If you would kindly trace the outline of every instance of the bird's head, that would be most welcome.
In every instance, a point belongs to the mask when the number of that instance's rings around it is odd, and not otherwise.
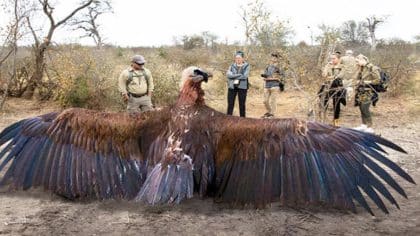
[[[202,81],[207,82],[210,77],[212,77],[211,73],[197,67],[188,67],[183,71],[182,76],[182,83],[180,93],[177,104],[180,105],[191,105],[198,104],[200,105],[204,104],[204,92],[201,86]]]

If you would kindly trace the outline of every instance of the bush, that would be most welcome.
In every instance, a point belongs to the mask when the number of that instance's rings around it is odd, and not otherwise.
[[[88,79],[85,77],[77,77],[74,82],[75,82],[68,90],[64,91],[62,95],[64,99],[62,99],[62,104],[66,107],[84,107],[89,101],[91,97],[88,85]]]
[[[393,40],[385,44],[381,44],[373,53],[370,59],[372,63],[379,66],[386,71],[390,73],[391,77],[390,86],[389,84],[388,91],[384,94],[387,96],[391,96],[395,97],[404,94],[409,86],[412,75],[415,70],[415,58],[408,56],[415,50],[414,46],[408,43],[404,43],[404,41],[397,40]]]
[[[154,81],[154,91],[152,100],[153,100],[154,105],[159,106],[167,105],[173,103],[177,98],[179,93],[180,87],[179,88],[180,77],[182,69],[183,68],[176,64],[169,63],[163,58],[158,55],[150,54],[151,55],[146,55],[147,61],[146,67],[151,71]]]
[[[153,101],[157,106],[163,106],[174,102],[179,94],[179,84],[181,71],[188,66],[194,65],[213,71],[214,77],[204,86],[207,98],[216,100],[225,99],[226,87],[226,72],[229,66],[233,62],[235,50],[244,50],[248,61],[251,65],[251,73],[250,80],[252,93],[261,93],[263,84],[259,76],[269,61],[270,56],[267,50],[254,46],[243,47],[238,45],[231,45],[219,44],[216,51],[209,48],[196,48],[189,50],[185,50],[181,47],[137,48],[106,47],[102,50],[78,45],[66,45],[56,46],[49,49],[46,62],[46,72],[39,91],[41,98],[58,100],[63,107],[77,106],[96,109],[117,110],[124,110],[125,106],[118,91],[117,79],[122,70],[129,67],[131,57],[135,54],[143,54],[147,61],[146,68],[150,69],[154,78],[155,86]],[[378,44],[377,50],[371,53],[369,47],[365,45],[354,45],[350,47],[338,44],[335,49],[352,49],[356,55],[360,53],[368,56],[372,62],[390,72],[392,79],[389,91],[384,96],[398,96],[411,87],[409,78],[414,70],[415,56],[411,56],[416,49],[414,45],[398,40],[382,41]],[[320,51],[320,46],[310,46],[302,43],[298,45],[274,49],[281,52],[285,59],[282,66],[288,69],[286,85],[287,89],[298,87],[310,96],[316,99],[316,93],[321,83],[321,69],[318,62]],[[31,76],[33,70],[31,66],[30,49],[20,48],[21,55],[18,59],[18,77],[11,80],[9,95],[18,96],[25,88],[27,79]],[[11,67],[5,63],[0,70],[0,85],[5,83]]]
[[[112,80],[114,67],[108,59],[113,57],[109,55],[106,52],[88,48],[79,48],[75,50],[65,47],[57,50],[51,56],[51,60],[47,71],[48,76],[42,82],[46,84],[50,84],[49,88],[53,98],[57,100],[64,107],[81,107],[93,109],[104,109],[115,105],[119,106],[115,100],[113,92],[116,89],[115,80]]]
[[[8,96],[16,97],[20,97],[25,91],[27,87],[29,78],[33,71],[33,67],[31,64],[32,62],[30,56],[18,56],[16,62],[16,76],[12,78],[13,72],[13,65],[12,67],[13,60],[7,60],[0,68],[0,85],[2,85],[0,89],[0,94],[4,93],[7,83],[8,85]],[[7,81],[10,77],[10,82]]]

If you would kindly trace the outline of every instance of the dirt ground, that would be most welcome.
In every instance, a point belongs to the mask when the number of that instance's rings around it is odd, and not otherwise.
[[[0,234],[15,235],[172,235],[420,235],[420,186],[406,183],[399,176],[397,179],[406,191],[408,200],[395,194],[402,210],[389,206],[391,214],[387,215],[374,208],[375,218],[360,208],[358,215],[330,209],[297,209],[283,208],[274,203],[271,208],[262,210],[248,209],[227,209],[209,199],[202,200],[194,198],[175,206],[150,207],[127,201],[102,201],[72,202],[36,189],[24,192],[9,192],[3,189],[0,193]],[[397,99],[383,98],[373,110],[375,127],[376,132],[402,146],[410,154],[406,155],[390,151],[390,158],[395,161],[409,173],[420,184],[420,95]],[[54,105],[22,100],[9,100],[5,112],[0,114],[0,130],[17,120],[58,109]],[[280,117],[289,117],[293,116],[304,117],[304,113],[295,105],[304,99],[299,92],[290,90],[280,96],[279,103]],[[353,127],[359,125],[360,119],[358,110],[351,105],[344,108],[342,126]],[[261,116],[264,112],[261,95],[248,96],[248,115],[254,117]]]

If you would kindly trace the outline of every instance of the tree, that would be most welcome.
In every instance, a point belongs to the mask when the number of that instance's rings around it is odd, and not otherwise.
[[[104,43],[103,41],[104,39],[100,32],[100,26],[101,26],[98,22],[98,17],[104,14],[114,12],[111,4],[111,0],[103,0],[101,1],[95,0],[92,5],[87,6],[87,11],[83,13],[79,19],[73,19],[71,23],[77,29],[83,30],[85,34],[80,37],[91,37],[94,41],[98,49],[102,47]]]
[[[366,42],[367,42],[368,36],[368,31],[366,27],[364,22],[360,22],[356,23],[353,19],[348,21],[344,22],[341,27],[341,39],[348,43],[355,44],[362,44]]]
[[[337,28],[323,24],[318,27],[321,31],[320,35],[316,37],[316,41],[320,43],[321,49],[318,59],[318,63],[317,64],[318,68],[322,68],[326,63],[330,54],[334,52],[339,41],[341,35],[340,34],[340,30]]]
[[[416,40],[416,44],[420,44],[420,34],[418,35],[417,35],[413,38]]]
[[[196,48],[201,48],[205,46],[205,41],[203,37],[199,35],[193,35],[191,36],[185,35],[182,37],[183,47],[186,50],[190,50]]]
[[[205,31],[201,33],[201,35],[204,41],[205,46],[214,50],[216,47],[216,41],[218,38],[218,36],[208,31]]]
[[[4,9],[3,18],[8,12],[11,16],[10,20],[4,28],[0,28],[0,35],[2,39],[3,37],[2,44],[0,47],[0,67],[17,49],[17,41],[20,36],[19,35],[20,26],[23,16],[27,12],[20,11],[19,0],[13,0],[9,1],[5,0],[5,1],[0,2],[0,7]],[[10,4],[13,5],[13,9],[9,7]]]
[[[13,0],[9,2],[11,2],[13,6],[12,10],[12,18],[11,18],[8,26],[6,27],[7,31],[5,39],[0,51],[0,69],[2,66],[2,64],[12,56],[12,64],[11,73],[8,73],[4,88],[0,88],[3,93],[3,95],[0,101],[0,110],[2,109],[5,102],[8,96],[10,83],[13,78],[16,78],[17,70],[16,70],[18,46],[18,41],[22,35],[21,28],[23,19],[27,15],[29,11],[24,7],[28,3],[21,1],[17,0]],[[2,8],[5,9],[6,7]]]
[[[261,46],[266,51],[272,50],[274,48],[285,46],[287,43],[288,38],[293,32],[287,25],[287,23],[278,19],[279,18],[273,18],[272,13],[265,5],[262,0],[255,0],[254,2],[249,3],[246,7],[242,6],[241,9],[241,17],[244,25],[245,31],[245,45]]]
[[[26,17],[27,25],[31,32],[34,38],[34,44],[33,48],[34,52],[34,64],[35,68],[33,73],[28,83],[26,98],[32,98],[36,87],[41,85],[44,70],[45,66],[44,62],[46,49],[50,46],[54,33],[56,29],[63,26],[67,24],[67,22],[75,16],[75,14],[91,5],[96,0],[85,0],[81,3],[66,16],[60,20],[55,19],[53,14],[55,7],[51,5],[50,0],[38,0],[38,4],[39,4],[42,10],[43,15],[47,17],[49,22],[49,26],[46,33],[42,39],[38,36],[35,30],[32,26],[30,17]]]
[[[371,40],[371,51],[377,50],[376,49],[377,44],[376,33],[377,27],[381,24],[385,22],[387,17],[385,16],[379,17],[375,16],[371,16],[366,18],[367,21],[365,25],[369,32],[369,36]]]

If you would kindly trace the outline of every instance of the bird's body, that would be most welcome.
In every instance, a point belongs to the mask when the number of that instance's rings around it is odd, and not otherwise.
[[[115,198],[133,199],[151,204],[178,203],[196,193],[202,197],[210,196],[221,202],[237,205],[249,205],[263,207],[274,201],[279,201],[284,205],[301,207],[320,204],[356,211],[355,200],[373,215],[361,191],[365,192],[381,210],[388,212],[378,193],[398,207],[397,203],[383,182],[405,197],[405,192],[395,180],[377,163],[381,163],[408,181],[414,183],[411,177],[394,163],[380,153],[385,151],[378,144],[403,152],[400,147],[380,137],[354,130],[294,119],[256,119],[227,116],[205,105],[200,79],[193,78],[185,81],[178,100],[174,105],[159,110],[139,114],[117,113],[106,113],[76,108],[19,121],[5,129],[0,135],[0,145],[3,149],[0,153],[0,170],[6,170],[0,180],[0,184],[16,189],[25,189],[42,186],[47,190],[73,199],[95,197],[100,199]]]

